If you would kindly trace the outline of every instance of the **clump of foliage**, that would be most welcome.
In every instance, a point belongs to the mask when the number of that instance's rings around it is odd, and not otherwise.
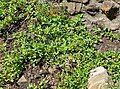
[[[23,8],[26,4],[25,0],[21,0],[18,2],[15,0],[1,0],[0,3],[0,29],[2,29],[7,26],[8,26],[12,23],[13,23],[20,18],[21,18],[23,13],[22,13],[24,8]]]
[[[112,76],[115,81],[119,79],[120,71],[118,71],[120,67],[119,63],[120,57],[120,53],[118,52],[114,52],[110,51],[103,53],[98,52],[94,47],[93,45],[99,42],[100,38],[101,38],[99,35],[95,34],[94,36],[89,32],[85,26],[82,21],[82,14],[80,14],[71,19],[67,17],[64,13],[56,13],[56,12],[51,14],[50,10],[51,6],[47,4],[41,4],[37,2],[31,5],[35,6],[34,7],[34,11],[32,6],[30,5],[27,6],[29,13],[27,16],[29,19],[27,23],[27,29],[20,31],[17,32],[12,34],[14,41],[11,46],[13,46],[11,52],[4,48],[4,53],[3,68],[1,72],[0,73],[0,84],[1,86],[9,82],[14,82],[14,79],[19,76],[27,64],[28,63],[33,64],[33,66],[38,64],[40,62],[46,62],[51,66],[55,65],[60,66],[64,69],[63,70],[61,74],[59,74],[60,80],[57,87],[59,89],[81,89],[86,88],[87,81],[89,73],[89,70],[98,66],[103,66],[108,69],[109,74]],[[29,86],[29,87],[33,87],[37,88],[37,87],[33,85]],[[75,66],[73,66],[73,63],[75,63]],[[12,0],[10,1],[13,2]]]
[[[34,5],[36,1],[37,0],[29,0],[31,1],[25,0],[1,0],[0,3],[0,33],[4,33],[7,32],[5,31],[10,29],[7,29],[7,28],[13,24],[17,23],[19,21],[24,19],[25,18],[29,18],[29,15],[32,15],[34,7]]]
[[[27,89],[47,89],[47,85],[48,81],[44,79],[38,84],[38,86],[36,86],[36,85],[31,83],[31,84],[28,85]]]
[[[107,38],[108,36],[110,40],[119,40],[120,39],[120,35],[118,31],[118,33],[110,30],[111,29],[106,28],[102,29],[95,27],[97,29],[94,29],[94,33],[100,36],[101,37],[106,36]]]

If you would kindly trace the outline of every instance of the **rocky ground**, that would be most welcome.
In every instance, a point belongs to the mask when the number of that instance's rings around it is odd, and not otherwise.
[[[118,0],[49,0],[54,2],[56,7],[61,5],[62,6],[66,8],[67,10],[71,15],[70,17],[74,17],[74,15],[81,13],[85,14],[84,15],[84,20],[87,27],[89,31],[92,31],[93,28],[96,27],[100,28],[102,30],[106,28],[111,29],[109,30],[116,34],[117,34],[119,38],[120,36],[120,1]],[[111,50],[111,49],[116,51],[119,50],[120,46],[120,42],[118,40],[110,41],[109,38],[104,37],[104,39],[103,37],[101,43],[96,46],[96,48],[102,51],[103,52],[108,51],[106,50]],[[57,5],[56,3],[57,1]]]
[[[66,0],[68,1],[64,0],[49,0],[54,2],[55,6],[64,6],[68,11],[71,15],[70,17],[75,17],[73,16],[79,13],[83,13],[84,15],[84,22],[86,25],[88,29],[88,30],[92,32],[93,27],[98,27],[102,29],[102,30],[106,28],[110,29],[113,33],[119,34],[120,37],[120,0],[112,0],[114,1],[108,0],[109,1],[103,0]],[[12,86],[7,85],[6,87],[11,87],[11,89],[26,89],[26,85],[32,82],[33,83],[39,84],[38,79],[42,79],[46,78],[48,81],[49,82],[47,86],[50,87],[47,89],[55,89],[55,86],[58,80],[59,80],[56,75],[62,71],[62,68],[55,66],[53,68],[44,63],[39,65],[33,68],[29,65],[26,66],[27,68],[23,73],[21,76],[21,78],[17,80],[16,81]],[[108,38],[110,37],[104,37],[101,39],[101,43],[100,43],[96,45],[95,46],[97,50],[104,52],[109,50],[120,51],[120,40],[113,40],[113,41]],[[3,38],[0,38],[0,43],[2,43],[3,42]],[[0,53],[0,60],[2,57],[2,53]]]
[[[86,25],[89,31],[90,31],[94,28],[93,27],[97,26],[97,27],[102,29],[102,30],[106,28],[111,29],[109,30],[113,32],[113,33],[117,32],[117,33],[120,37],[120,1],[118,0],[68,0],[68,2],[64,2],[63,4],[67,7],[67,9],[71,14],[71,15],[75,16],[73,15],[80,13],[84,13],[84,18],[85,22],[84,22]],[[110,49],[117,51],[120,47],[120,42],[118,40],[110,41],[109,38],[106,38],[104,37],[99,45],[98,45],[95,47],[101,51],[103,51],[112,50]]]

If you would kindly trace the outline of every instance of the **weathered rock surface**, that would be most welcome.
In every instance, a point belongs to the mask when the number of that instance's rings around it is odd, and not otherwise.
[[[105,12],[107,12],[113,7],[113,3],[110,1],[104,1],[102,5],[100,7],[101,10]]]
[[[79,13],[81,10],[81,8],[82,4],[80,3],[69,2],[65,2],[63,3],[62,4],[62,5],[67,7],[68,12],[72,15],[73,14]]]
[[[84,17],[85,17],[84,19],[88,20],[92,23],[95,22],[93,23],[97,24],[97,26],[103,29],[103,28],[107,28],[113,30],[113,31],[118,30],[120,30],[120,1],[118,0],[66,0],[66,1],[64,0],[61,5],[66,6],[68,11],[68,13],[69,11],[71,15],[77,14],[77,13],[81,12],[85,14]],[[92,25],[91,23],[90,25]]]
[[[88,81],[88,89],[108,89],[110,85],[109,83],[110,81],[109,77],[107,73],[107,70],[103,67],[97,67],[97,68],[90,71],[90,75]]]

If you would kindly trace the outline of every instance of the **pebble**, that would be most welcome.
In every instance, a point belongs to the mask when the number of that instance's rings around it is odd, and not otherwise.
[[[19,84],[23,83],[27,83],[27,80],[24,75],[18,80],[17,84],[18,83]]]

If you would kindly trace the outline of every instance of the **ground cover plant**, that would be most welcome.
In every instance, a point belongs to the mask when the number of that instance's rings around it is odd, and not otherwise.
[[[92,68],[94,68],[98,66],[103,66],[107,69],[109,74],[112,78],[113,82],[115,82],[114,84],[118,83],[119,78],[120,74],[119,68],[120,68],[119,62],[120,58],[120,52],[110,51],[112,50],[105,52],[99,52],[96,48],[95,50],[94,44],[98,44],[100,40],[103,36],[112,36],[106,33],[108,32],[101,32],[105,34],[101,34],[101,33],[98,28],[95,28],[94,32],[97,34],[93,34],[88,31],[86,27],[83,23],[83,14],[79,14],[77,15],[73,18],[69,18],[69,14],[66,14],[66,12],[59,10],[58,11],[54,9],[51,5],[44,3],[44,4],[36,0],[29,1],[25,0],[10,0],[9,2],[6,0],[2,0],[4,1],[0,1],[1,5],[2,5],[0,9],[0,29],[1,33],[5,36],[4,30],[8,30],[6,28],[20,19],[24,17],[27,21],[26,22],[25,28],[24,29],[24,24],[18,28],[17,27],[17,31],[16,31],[11,34],[8,33],[8,36],[12,37],[13,41],[11,43],[11,49],[7,48],[8,43],[6,43],[2,44],[0,50],[4,55],[2,62],[2,69],[0,72],[0,86],[4,88],[6,84],[12,84],[17,81],[17,80],[25,69],[26,69],[28,64],[31,64],[33,67],[42,63],[46,64],[52,67],[57,66],[61,68],[57,74],[57,75],[59,79],[57,82],[56,88],[59,89],[86,89],[87,87],[87,83],[89,72]],[[40,82],[39,85],[31,84],[28,85],[28,89],[44,89],[48,88],[48,86],[49,80],[48,82],[46,78],[44,81],[39,79]],[[7,4],[9,8],[5,7]],[[16,17],[15,13],[16,11],[17,15]],[[23,10],[18,10],[21,8]]]

